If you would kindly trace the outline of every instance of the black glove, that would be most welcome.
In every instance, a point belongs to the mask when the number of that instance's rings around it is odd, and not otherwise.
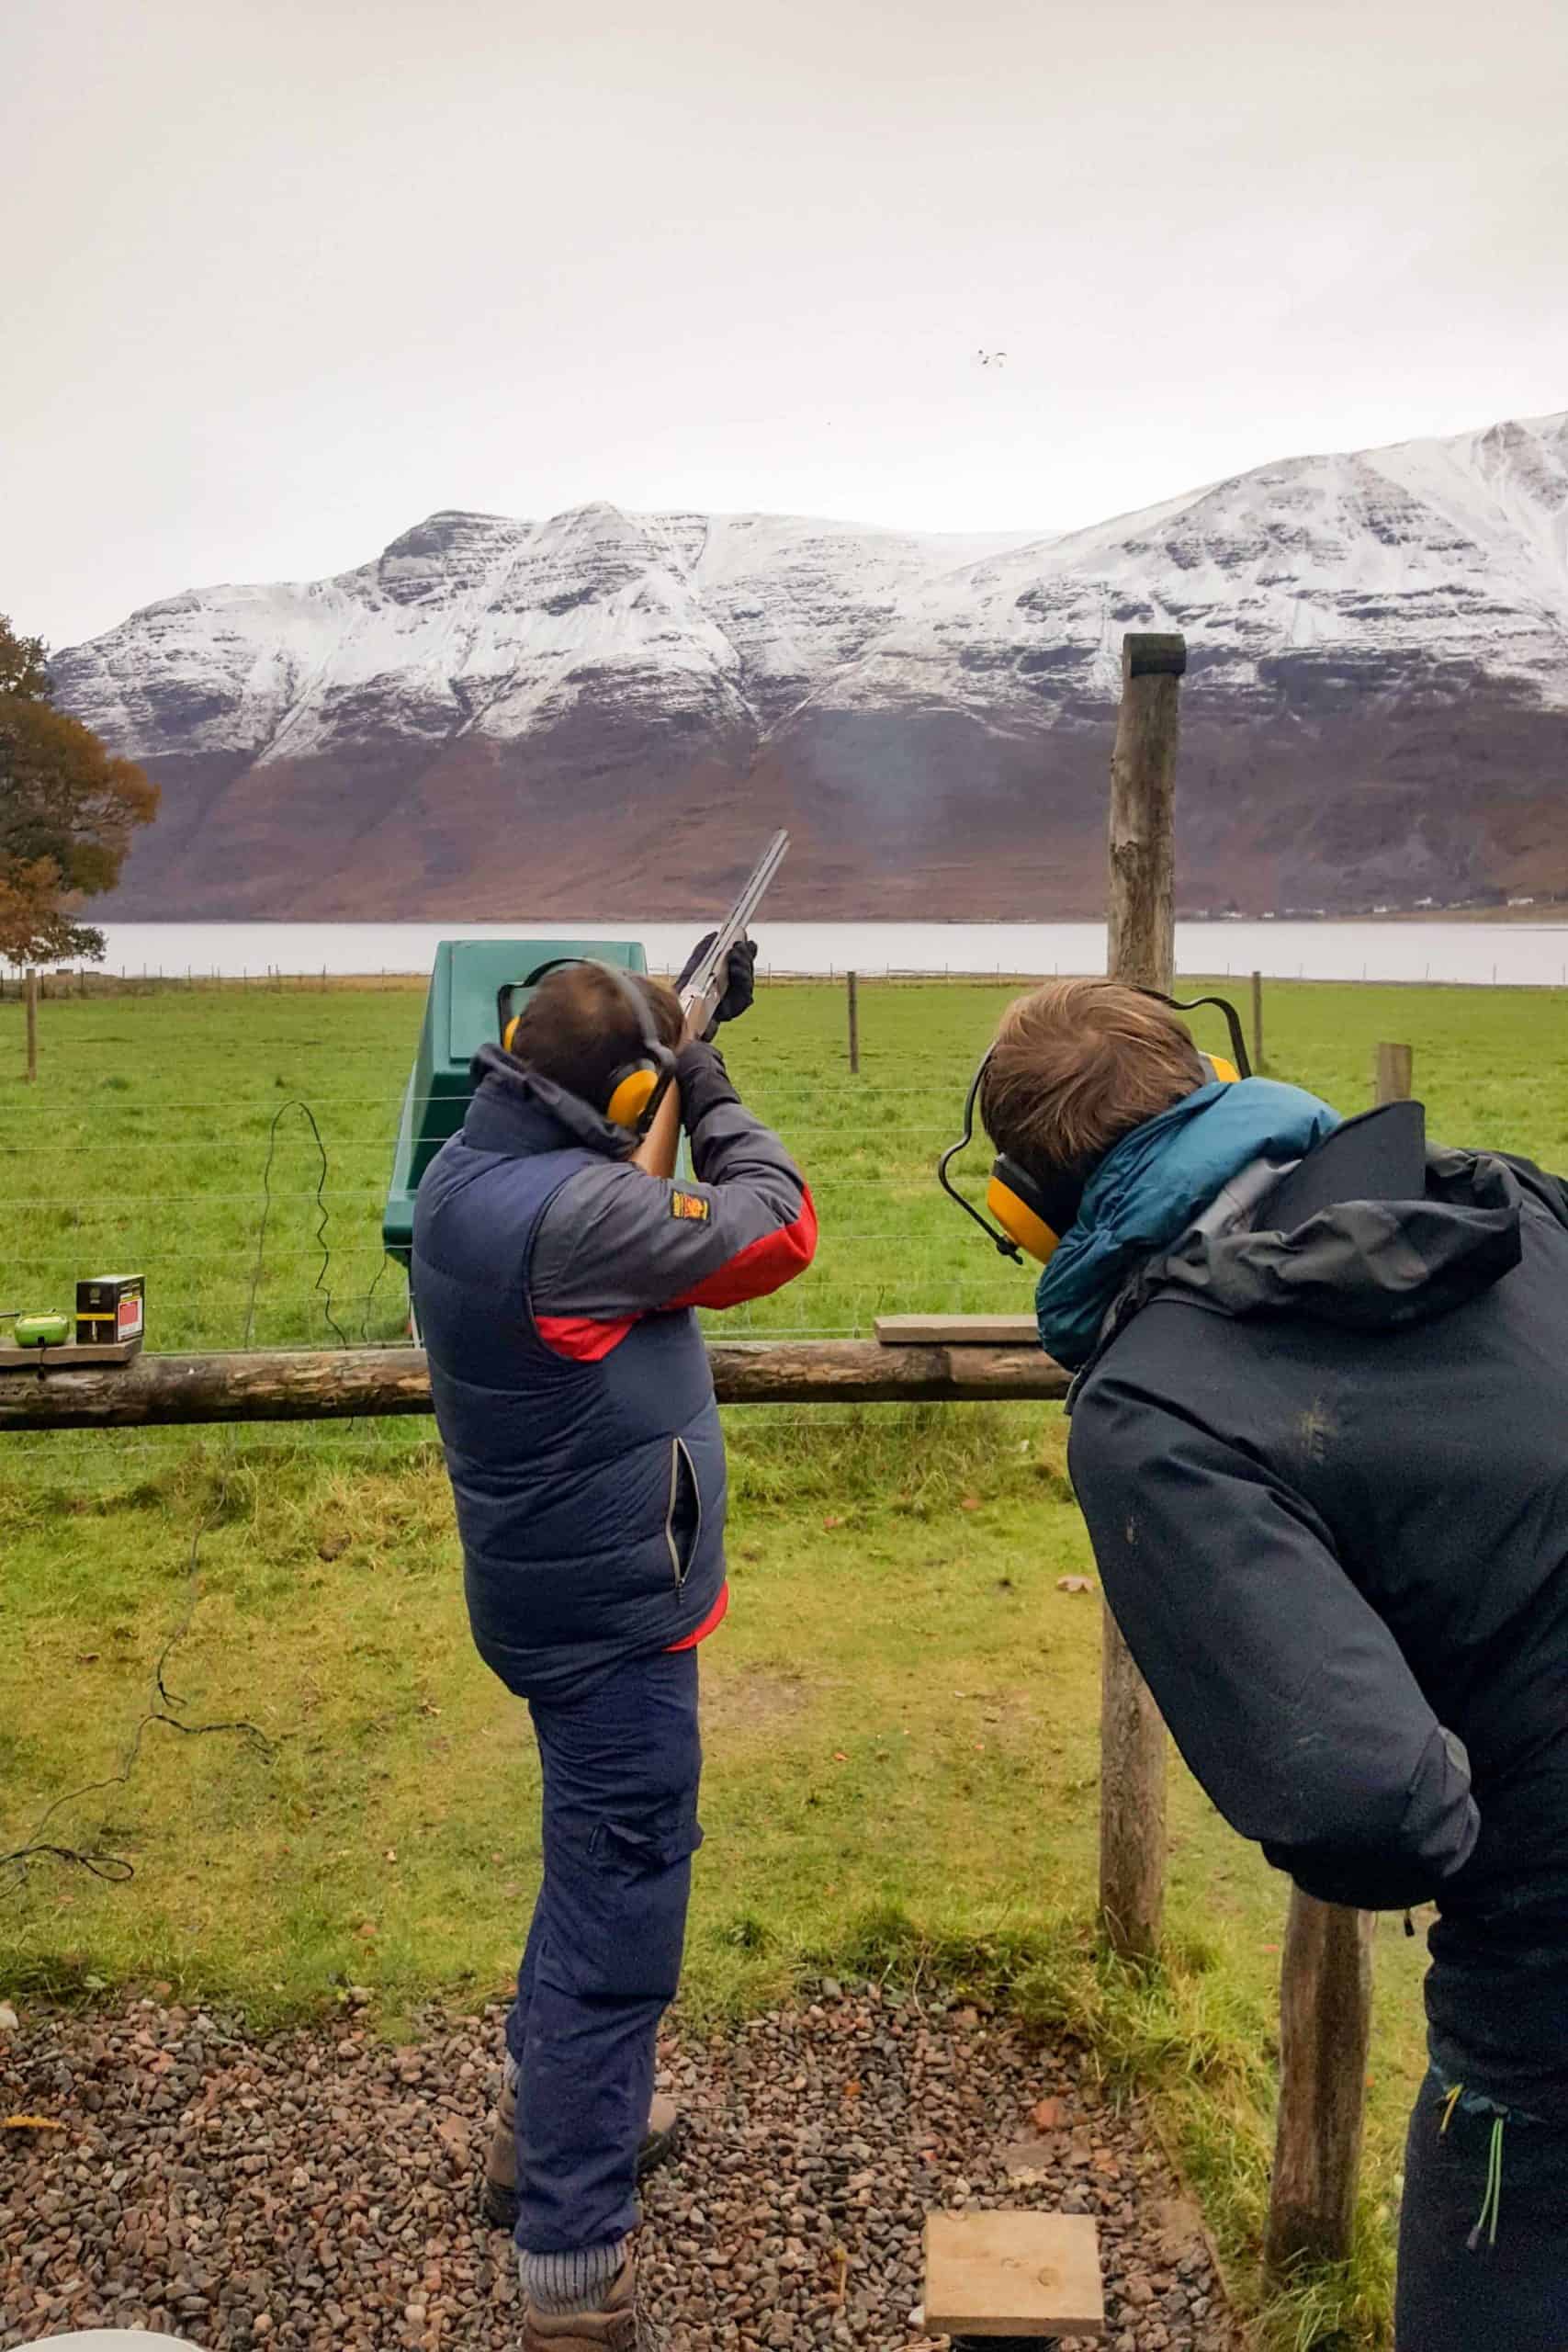
[[[750,1009],[754,1000],[754,971],[757,951],[755,943],[744,937],[732,944],[727,961],[724,989],[703,1037],[711,1042],[718,1024],[735,1020]],[[675,984],[678,992],[682,989],[716,940],[716,933],[711,930],[694,945]]]

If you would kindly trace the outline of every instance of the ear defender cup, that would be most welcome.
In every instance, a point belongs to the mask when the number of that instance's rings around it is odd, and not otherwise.
[[[987,1196],[987,1210],[1005,1234],[1041,1263],[1047,1263],[1058,1246],[1060,1237],[1018,1191],[1015,1182],[1010,1182],[998,1172],[1004,1163],[999,1161],[989,1181]]]
[[[636,1059],[620,1067],[612,1075],[603,1114],[612,1124],[626,1128],[640,1138],[648,1133],[661,1100],[675,1077],[676,1057],[659,1034],[651,1007],[643,990],[619,967],[604,966],[637,1020],[643,1050]]]
[[[995,1160],[987,1195],[988,1209],[1002,1230],[1024,1250],[1042,1263],[1047,1263],[1076,1217],[1082,1199],[1085,1178],[1075,1170],[1063,1170],[1045,1180],[1033,1175],[1017,1160],[1004,1154]]]
[[[1232,1061],[1222,1056],[1213,1055],[1201,1057],[1208,1069],[1213,1081],[1230,1083],[1240,1083],[1240,1072]]]
[[[513,1041],[522,1018],[521,1014],[514,1014],[507,1021],[503,1029],[501,1041],[502,1049],[510,1054],[513,1050]]]
[[[622,1067],[613,1077],[604,1114],[612,1124],[641,1132],[667,1082],[650,1061],[640,1060]]]

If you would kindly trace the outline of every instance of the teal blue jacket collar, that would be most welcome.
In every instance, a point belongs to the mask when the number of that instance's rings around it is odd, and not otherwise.
[[[1206,1085],[1124,1136],[1101,1160],[1086,1187],[1078,1215],[1040,1277],[1036,1296],[1037,1323],[1044,1349],[1071,1371],[1087,1362],[1110,1307],[1142,1260],[1172,1243],[1240,1170],[1260,1158],[1289,1166],[1340,1124],[1332,1108],[1303,1090],[1263,1079]]]

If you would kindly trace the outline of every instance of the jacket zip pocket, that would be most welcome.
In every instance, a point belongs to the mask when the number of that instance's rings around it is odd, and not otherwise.
[[[686,1443],[677,1436],[672,1442],[670,1490],[665,1530],[676,1591],[682,1589],[695,1555],[702,1528],[703,1504],[694,1462]]]

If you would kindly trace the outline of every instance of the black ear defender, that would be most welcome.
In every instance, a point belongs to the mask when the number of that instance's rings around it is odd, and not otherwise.
[[[624,970],[610,963],[596,963],[596,967],[607,973],[636,1018],[640,1036],[640,1053],[611,1071],[603,1102],[594,1104],[612,1124],[627,1129],[640,1139],[646,1136],[667,1090],[675,1080],[676,1056],[660,1037],[648,996]],[[511,1053],[522,1013],[510,1011],[513,989],[502,989],[499,1008],[502,1022],[501,1040],[503,1049]],[[534,967],[520,986],[530,990],[554,970],[596,959],[563,956]]]
[[[1077,1216],[1090,1170],[1083,1168],[1035,1173],[1005,1153],[995,1159],[986,1197],[987,1216],[959,1192],[949,1175],[950,1165],[973,1141],[976,1100],[995,1046],[987,1049],[971,1082],[965,1102],[964,1129],[960,1138],[942,1154],[936,1171],[942,1189],[983,1230],[999,1253],[1021,1264],[1025,1255],[1047,1263]],[[1230,1001],[1214,995],[1184,1001],[1147,988],[1137,992],[1183,1012],[1212,1005],[1225,1016],[1235,1058],[1200,1055],[1210,1082],[1234,1082],[1252,1075],[1239,1015]]]

